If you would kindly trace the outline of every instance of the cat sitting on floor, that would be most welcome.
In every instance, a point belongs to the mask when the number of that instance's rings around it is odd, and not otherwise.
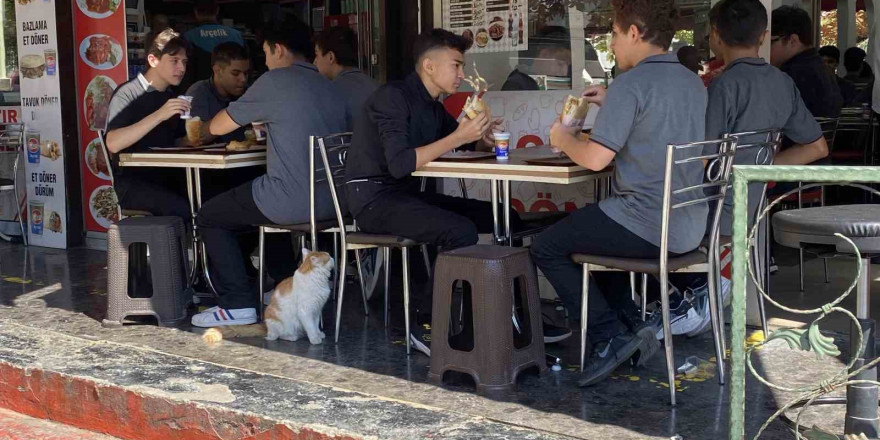
[[[264,336],[268,340],[282,339],[295,342],[304,335],[308,337],[311,344],[321,344],[325,337],[319,326],[322,310],[330,295],[330,277],[335,264],[333,258],[325,252],[312,252],[303,248],[303,262],[293,276],[279,283],[272,293],[270,304],[266,309],[263,323],[247,325],[210,328],[203,335],[203,340],[209,343],[216,343],[225,338]]]

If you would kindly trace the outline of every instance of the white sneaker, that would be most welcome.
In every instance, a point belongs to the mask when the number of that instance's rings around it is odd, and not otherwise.
[[[670,324],[673,335],[685,335],[697,329],[703,323],[703,318],[693,306],[686,301],[682,301],[682,303],[677,310],[670,310],[671,320]],[[660,340],[664,338],[664,330],[663,332],[662,322],[656,334],[656,338]],[[684,314],[682,309],[686,307],[686,311]],[[660,313],[659,311],[655,313]]]
[[[253,324],[257,322],[257,316],[255,308],[231,309],[226,309],[215,306],[193,316],[191,322],[193,326],[200,327],[213,327],[233,325],[242,325]]]

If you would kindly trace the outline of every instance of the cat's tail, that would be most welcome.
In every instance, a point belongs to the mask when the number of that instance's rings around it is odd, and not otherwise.
[[[217,343],[226,338],[255,337],[267,336],[267,328],[264,322],[258,324],[226,326],[210,328],[203,334],[202,339],[208,343]]]

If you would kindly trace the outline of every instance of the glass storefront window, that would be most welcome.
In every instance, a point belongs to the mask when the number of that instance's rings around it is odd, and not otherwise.
[[[613,16],[610,0],[436,0],[443,2],[443,27],[474,39],[474,45],[466,57],[466,74],[473,75],[474,64],[489,84],[489,90],[581,90],[585,84],[605,84],[616,74],[614,56],[610,49],[611,28]],[[708,36],[708,13],[711,6],[710,0],[678,0],[679,17],[677,31],[670,50],[676,52],[685,46],[694,46],[700,62],[709,59]],[[506,43],[506,38],[517,37],[521,18],[525,35],[520,45]]]
[[[17,93],[19,89],[18,68],[18,49],[16,37],[17,31],[15,13],[15,0],[3,0],[0,3],[0,20],[2,20],[2,25],[0,39],[0,90],[3,98],[0,104],[13,105],[18,105],[19,99]],[[16,92],[14,96],[10,96],[11,92]]]

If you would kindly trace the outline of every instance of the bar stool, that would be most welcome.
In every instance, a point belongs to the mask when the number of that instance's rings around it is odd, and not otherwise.
[[[845,205],[841,206],[820,207],[783,211],[775,214],[772,219],[775,240],[778,244],[800,250],[803,244],[824,245],[836,251],[838,255],[852,255],[851,245],[834,234],[840,234],[852,240],[859,250],[860,277],[857,284],[856,313],[864,334],[863,347],[856,346],[856,329],[851,329],[851,353],[864,349],[862,357],[854,364],[853,369],[858,369],[875,358],[874,341],[874,320],[870,318],[870,308],[871,258],[880,255],[880,205]],[[847,411],[844,431],[849,434],[864,433],[870,438],[877,438],[880,421],[877,416],[878,404],[878,387],[871,385],[850,385],[847,389]],[[877,381],[876,367],[863,372],[851,379]]]

